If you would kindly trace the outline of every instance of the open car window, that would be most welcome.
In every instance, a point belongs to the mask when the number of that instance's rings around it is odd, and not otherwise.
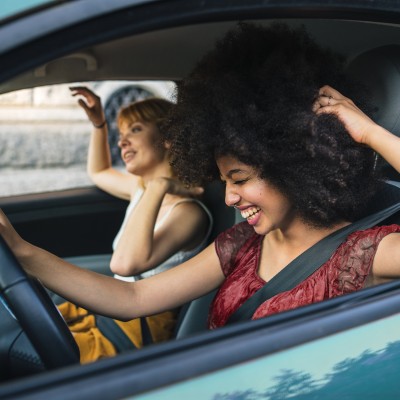
[[[116,168],[123,168],[117,143],[118,131],[116,120],[117,114],[120,108],[132,102],[151,97],[158,97],[172,99],[175,85],[169,81],[101,81],[96,82],[61,84],[24,89],[0,95],[0,139],[3,144],[3,149],[0,165],[0,180],[1,190],[0,197],[33,193],[47,192],[91,186],[92,184],[86,172],[86,164],[89,139],[92,127],[83,110],[77,103],[77,99],[71,96],[69,86],[85,85],[97,93],[102,98],[109,129],[109,140],[113,163]]]

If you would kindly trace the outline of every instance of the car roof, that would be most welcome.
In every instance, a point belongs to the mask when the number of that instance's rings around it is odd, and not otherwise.
[[[119,0],[112,2],[86,0],[82,1],[60,3],[56,6],[40,9],[29,15],[0,26],[1,41],[0,46],[0,56],[14,58],[14,68],[0,71],[0,93],[29,87],[68,82],[117,79],[130,80],[180,80],[189,73],[204,53],[213,47],[214,43],[241,20],[240,10],[243,6],[246,10],[246,20],[261,24],[269,24],[272,20],[269,12],[261,20],[261,2],[253,2],[257,7],[237,1],[237,10],[231,7],[231,2],[220,1],[218,5],[202,9],[196,1],[139,1]],[[324,45],[341,52],[350,60],[359,54],[373,48],[389,44],[400,45],[400,36],[396,25],[389,23],[391,14],[382,15],[383,24],[370,19],[369,23],[350,20],[352,9],[332,10],[332,14],[320,19],[292,18],[279,19],[279,12],[273,20],[280,20],[292,25],[304,25],[314,38]],[[37,46],[49,46],[49,51],[41,56],[43,62],[39,64],[30,61],[30,52]],[[286,16],[290,4],[294,13],[296,5],[288,1],[280,1],[280,12]],[[84,24],[87,34],[82,37],[73,37],[74,26],[80,31]],[[143,19],[141,12],[153,8],[152,18]],[[372,2],[352,1],[347,4],[359,4],[362,13],[361,5]],[[21,24],[35,26],[35,30],[21,27]],[[103,24],[105,28],[99,33],[98,24]],[[58,40],[65,46],[55,46]],[[65,45],[67,34],[70,38],[69,43]],[[315,2],[321,8],[323,2]],[[15,63],[19,58],[21,63]]]

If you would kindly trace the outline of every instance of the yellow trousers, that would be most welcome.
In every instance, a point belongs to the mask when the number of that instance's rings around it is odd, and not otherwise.
[[[70,330],[80,350],[80,359],[81,363],[88,363],[106,357],[115,356],[117,352],[113,344],[104,336],[96,325],[95,316],[88,313],[88,311],[68,302],[57,305]],[[177,318],[177,312],[173,311],[168,311],[146,318],[154,343],[158,343],[172,338]],[[140,319],[135,319],[126,322],[114,320],[132,342],[137,349],[143,347]]]

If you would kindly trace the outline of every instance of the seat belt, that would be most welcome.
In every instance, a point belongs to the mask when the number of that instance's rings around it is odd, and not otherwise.
[[[279,293],[287,291],[294,288],[308,277],[327,261],[344,240],[352,233],[359,230],[363,230],[374,226],[393,215],[400,210],[400,202],[399,202],[337,230],[321,240],[301,254],[291,262],[268,282],[243,303],[228,319],[226,324],[242,321],[250,320],[258,307],[267,300]]]
[[[122,352],[136,349],[136,347],[125,333],[113,319],[105,316],[94,314],[96,322],[96,325],[102,334],[113,344],[115,348],[118,353],[122,353]]]
[[[153,344],[153,339],[151,333],[146,317],[141,317],[140,320],[141,329],[142,337],[142,342],[143,346],[147,346],[148,345]]]

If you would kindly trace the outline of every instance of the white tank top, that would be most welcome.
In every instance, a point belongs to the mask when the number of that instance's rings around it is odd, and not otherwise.
[[[115,278],[127,281],[133,281],[150,277],[180,264],[193,257],[206,247],[207,243],[213,224],[213,219],[211,214],[207,207],[199,200],[191,198],[185,198],[187,199],[182,199],[173,204],[161,220],[157,222],[154,228],[155,231],[160,228],[167,219],[174,208],[179,204],[185,202],[195,202],[204,209],[209,219],[209,227],[201,243],[193,249],[186,251],[180,251],[176,253],[155,268],[138,275],[130,277],[121,276],[117,274],[114,275]],[[126,212],[122,225],[113,242],[113,251],[117,246],[117,244],[127,223],[129,217],[134,208],[137,206],[144,192],[140,187],[135,193],[128,206]]]

